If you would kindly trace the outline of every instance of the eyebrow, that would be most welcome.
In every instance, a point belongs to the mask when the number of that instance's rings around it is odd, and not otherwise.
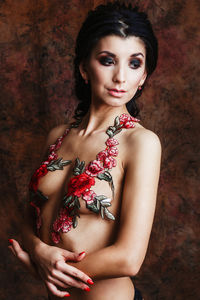
[[[112,57],[116,57],[116,55],[108,51],[102,51],[98,53],[98,55],[103,54],[107,54],[111,56]],[[135,54],[130,55],[130,57],[136,57],[141,55],[143,57],[145,56],[140,52],[137,53],[133,53]]]

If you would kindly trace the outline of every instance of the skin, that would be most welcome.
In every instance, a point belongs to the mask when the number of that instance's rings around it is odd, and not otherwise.
[[[65,234],[61,234],[62,241],[55,247],[49,237],[50,226],[54,220],[60,198],[66,191],[67,182],[72,175],[72,166],[67,166],[61,171],[50,172],[40,180],[39,188],[44,194],[49,196],[49,200],[42,211],[43,224],[41,230],[41,240],[35,236],[31,224],[24,229],[23,245],[26,250],[25,252],[15,240],[10,248],[29,270],[40,276],[45,283],[52,299],[59,299],[70,292],[71,299],[96,300],[104,299],[108,300],[112,297],[118,300],[132,300],[134,296],[134,288],[129,276],[136,276],[143,262],[147,249],[154,216],[160,168],[161,148],[159,140],[155,134],[137,123],[135,128],[124,130],[115,137],[119,141],[118,150],[117,165],[111,172],[115,185],[115,196],[112,200],[110,210],[116,217],[116,221],[103,220],[99,217],[85,208],[85,202],[81,200],[80,217],[78,227]],[[80,70],[82,77],[91,83],[92,99],[90,109],[78,128],[71,129],[57,153],[60,158],[73,160],[78,157],[87,163],[95,158],[96,154],[105,148],[105,142],[107,138],[105,131],[113,122],[115,117],[124,113],[128,113],[125,105],[133,96],[146,79],[145,60],[146,56],[145,47],[142,41],[136,37],[123,38],[116,36],[108,36],[101,39],[93,50],[88,61],[81,63]],[[103,194],[112,199],[111,191],[107,183],[97,180],[93,189],[97,195]],[[55,142],[56,138],[62,135],[67,125],[62,125],[52,130],[47,139],[47,146]],[[89,293],[83,290],[89,286],[86,281],[91,277],[94,282]],[[116,89],[126,91],[117,94]],[[83,251],[87,252],[79,256],[78,253]]]

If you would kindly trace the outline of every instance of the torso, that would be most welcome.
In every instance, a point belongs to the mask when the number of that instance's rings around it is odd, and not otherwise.
[[[115,220],[111,220],[107,218],[102,219],[101,214],[90,211],[86,206],[86,201],[79,197],[80,205],[78,223],[77,228],[72,228],[67,232],[59,231],[59,240],[56,246],[75,252],[80,252],[84,251],[89,254],[114,243],[119,229],[121,197],[125,172],[124,165],[124,156],[127,154],[128,136],[138,129],[140,125],[135,123],[136,128],[125,128],[119,133],[113,137],[119,144],[115,146],[119,151],[118,155],[113,157],[116,161],[116,166],[108,170],[112,177],[115,189],[114,192],[114,197],[109,183],[94,176],[95,181],[95,185],[91,186],[92,191],[99,195],[104,195],[111,200],[111,206],[107,209],[115,216]],[[52,239],[52,226],[58,216],[61,207],[63,203],[63,198],[68,192],[68,184],[71,178],[74,177],[73,171],[77,156],[80,161],[85,161],[86,166],[92,161],[96,160],[96,155],[107,148],[105,141],[109,138],[105,131],[100,131],[87,137],[81,136],[79,128],[71,128],[62,141],[62,143],[56,153],[58,157],[64,160],[71,160],[70,164],[63,167],[63,170],[49,171],[43,176],[39,180],[37,188],[49,199],[44,201],[40,207],[41,222],[41,226],[39,230],[40,238],[48,244],[55,245]],[[130,277],[121,278],[102,280],[94,285],[89,293],[73,289],[71,293],[73,299],[90,299],[102,299],[102,295],[98,297],[100,289],[105,293],[103,299],[110,299],[115,296],[115,299],[133,299],[134,290]],[[112,288],[116,285],[116,289]]]

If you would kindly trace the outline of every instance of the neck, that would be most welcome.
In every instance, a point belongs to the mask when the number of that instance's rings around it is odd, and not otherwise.
[[[104,129],[113,124],[114,120],[117,116],[119,116],[124,113],[129,114],[125,105],[124,106],[116,107],[110,107],[110,106],[104,109],[98,108],[98,109],[91,105],[91,106],[88,112],[84,117],[80,125],[80,133],[83,137],[84,136],[97,133],[97,132],[102,130],[104,131],[106,130]]]

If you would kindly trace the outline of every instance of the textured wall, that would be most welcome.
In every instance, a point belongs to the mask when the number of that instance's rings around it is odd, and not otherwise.
[[[46,299],[44,287],[27,274],[7,250],[8,238],[19,237],[20,215],[27,192],[26,188],[31,172],[35,166],[49,129],[65,120],[65,109],[70,115],[75,105],[75,98],[73,93],[72,58],[75,37],[87,11],[103,1],[81,0],[33,0],[0,0],[0,53],[1,57],[0,80],[1,88],[0,93],[1,101],[0,105],[1,121],[0,125],[1,183],[1,201],[0,220],[1,224],[0,257],[0,299],[32,300]],[[147,256],[142,268],[135,281],[142,291],[146,300],[200,299],[198,260],[199,215],[200,209],[197,201],[198,189],[197,179],[199,174],[197,162],[199,155],[199,129],[200,109],[198,100],[199,88],[197,80],[199,73],[199,52],[198,37],[200,4],[198,0],[145,0],[129,1],[138,4],[147,11],[152,22],[159,40],[159,61],[157,70],[149,82],[140,102],[142,119],[145,126],[155,131],[160,136],[163,147],[162,167],[156,215]]]

